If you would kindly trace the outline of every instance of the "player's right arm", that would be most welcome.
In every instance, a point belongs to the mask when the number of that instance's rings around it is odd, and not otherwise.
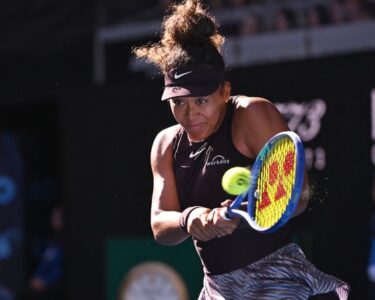
[[[206,222],[207,216],[211,210],[207,208],[200,207],[192,211],[189,217],[188,230],[189,234],[184,232],[180,227],[179,222],[181,213],[173,167],[173,162],[172,141],[179,127],[174,126],[161,131],[156,137],[153,144],[151,152],[151,165],[153,176],[153,189],[151,211],[151,226],[155,240],[162,244],[169,245],[174,245],[180,243],[186,239],[190,234],[200,240],[205,241],[216,237],[215,233],[210,229],[211,225]]]

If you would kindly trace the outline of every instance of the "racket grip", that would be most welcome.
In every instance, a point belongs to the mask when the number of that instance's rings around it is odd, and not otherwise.
[[[228,208],[227,208],[220,210],[220,214],[222,218],[228,221],[232,220],[233,216],[234,217],[233,215]]]

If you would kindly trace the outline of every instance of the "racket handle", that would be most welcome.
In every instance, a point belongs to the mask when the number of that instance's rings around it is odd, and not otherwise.
[[[246,199],[247,195],[247,192],[246,192],[237,196],[230,206],[225,208],[225,209],[220,210],[220,214],[222,218],[228,221],[232,220],[234,218],[240,216],[231,210],[233,209],[237,210],[240,206],[242,202]]]
[[[234,216],[228,208],[226,208],[221,210],[220,209],[220,214],[222,218],[228,221],[232,220],[232,219]]]

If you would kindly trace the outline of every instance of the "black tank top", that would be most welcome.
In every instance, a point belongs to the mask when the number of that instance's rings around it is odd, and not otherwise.
[[[227,111],[224,119],[217,132],[204,141],[197,143],[189,142],[186,132],[181,128],[173,139],[174,170],[181,209],[197,205],[211,208],[220,207],[220,202],[234,197],[227,194],[221,187],[221,179],[226,170],[235,166],[251,166],[254,160],[243,155],[235,148],[232,139],[232,119],[234,108],[233,97],[227,106]],[[194,244],[203,265],[206,274],[221,274],[241,268],[264,257],[290,242],[289,232],[286,226],[273,233],[260,233],[252,229],[245,221],[241,221],[237,229],[230,235],[220,238],[216,238],[206,242],[199,241],[193,238]]]
[[[231,132],[234,107],[234,101],[230,101],[227,106],[227,111],[219,130],[204,141],[197,143],[192,143],[188,140],[187,133],[181,128],[176,135],[173,140],[174,170],[181,209],[197,205],[210,208],[220,207],[220,203],[227,199],[234,198],[224,191],[221,186],[221,179],[226,170],[235,166],[251,166],[254,160],[244,156],[234,146]],[[230,235],[205,242],[193,239],[197,251],[204,267],[204,271],[209,274],[222,274],[243,267],[264,257],[290,242],[288,231],[285,227],[273,233],[259,233],[253,229],[242,220],[237,229]]]

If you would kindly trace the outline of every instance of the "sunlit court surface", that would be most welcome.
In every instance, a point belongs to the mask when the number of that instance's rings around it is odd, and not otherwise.
[[[17,1],[5,0],[0,5],[1,36],[0,55],[0,300],[75,300],[210,299],[214,294],[204,295],[203,289],[214,284],[225,286],[227,271],[237,271],[233,292],[223,291],[224,299],[259,299],[255,286],[261,285],[266,299],[346,299],[375,300],[375,2],[371,0],[177,0]],[[200,3],[218,25],[218,32],[209,37],[218,48],[225,65],[223,73],[182,64],[172,67],[167,52],[164,59],[165,70],[134,50],[160,41],[163,37],[164,20],[173,13],[173,6],[187,2]],[[328,287],[315,288],[320,294],[311,296],[295,287],[294,297],[283,295],[285,285],[260,281],[267,277],[278,278],[283,272],[275,265],[285,257],[274,249],[275,239],[283,246],[286,235],[297,248],[282,248],[290,255],[311,262],[314,271],[301,273],[298,282],[309,284],[317,269]],[[282,154],[273,156],[260,172],[254,162],[266,142],[279,131],[293,132],[301,142],[303,168],[296,171],[297,157],[291,145],[285,146]],[[248,115],[248,126],[236,127],[246,101],[273,108]],[[191,223],[202,207],[208,208],[205,234],[197,233]],[[233,117],[219,105],[204,111],[204,105],[221,98],[233,111]],[[236,166],[246,168],[246,173],[238,173],[223,184],[224,171]],[[202,47],[202,41],[171,36],[170,40]],[[254,257],[260,257],[248,264],[259,268],[243,270],[246,255]],[[198,173],[188,171],[197,160],[205,163]],[[225,217],[235,228],[217,229],[223,221]],[[226,195],[213,207],[211,200],[212,195]],[[258,243],[251,244],[246,231],[253,231]],[[233,208],[226,200],[238,197],[243,197]],[[215,275],[225,275],[214,283],[210,281],[210,271]],[[234,147],[233,158],[220,150]],[[241,244],[235,236],[247,236]],[[304,208],[300,199],[310,199]],[[227,138],[216,143],[216,135]],[[276,237],[266,241],[259,236]],[[233,130],[222,130],[228,123]],[[197,55],[193,50],[186,57]],[[212,30],[208,24],[203,32]]]

